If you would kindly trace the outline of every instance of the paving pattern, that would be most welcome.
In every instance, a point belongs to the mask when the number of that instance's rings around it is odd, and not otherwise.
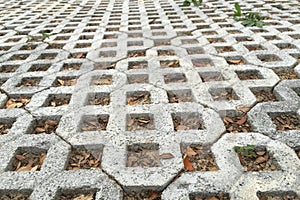
[[[149,199],[181,200],[194,199],[300,199],[300,13],[300,2],[296,0],[205,1],[200,7],[183,7],[181,0],[33,0],[0,0],[0,174],[0,199],[108,199]],[[238,1],[244,12],[256,11],[266,16],[264,28],[246,27],[233,20],[233,6]],[[254,162],[261,170],[256,171],[242,160],[242,154],[237,152],[236,147],[252,147],[246,145],[254,145],[257,156]],[[204,160],[208,157],[210,165],[197,168],[191,161],[191,157]],[[241,117],[235,122],[233,117]],[[250,159],[252,155],[246,155],[246,159]],[[247,120],[248,126],[242,126]],[[239,125],[238,131],[232,131]]]

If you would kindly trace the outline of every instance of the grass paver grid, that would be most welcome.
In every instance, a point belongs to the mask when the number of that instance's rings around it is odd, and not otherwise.
[[[0,0],[0,199],[63,199],[84,200],[99,199],[126,200],[145,199],[149,200],[222,199],[300,199],[300,79],[300,4],[298,0],[219,1],[215,0],[204,1],[199,8],[191,6],[185,7],[182,0],[98,0],[16,1]],[[265,17],[263,27],[246,27],[233,19],[234,5],[238,1],[243,12],[258,12]]]

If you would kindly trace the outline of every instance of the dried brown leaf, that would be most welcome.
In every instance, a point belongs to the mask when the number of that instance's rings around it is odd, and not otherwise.
[[[184,165],[185,169],[189,171],[193,171],[194,169],[193,165],[192,164],[187,156],[185,156],[184,159]]]
[[[160,155],[159,158],[162,159],[169,159],[174,158],[174,155],[170,153],[164,153]]]
[[[235,121],[236,124],[240,125],[244,124],[247,120],[247,116],[246,115],[244,116],[239,120],[236,122]]]

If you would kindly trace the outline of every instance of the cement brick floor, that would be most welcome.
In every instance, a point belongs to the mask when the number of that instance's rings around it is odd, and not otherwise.
[[[0,0],[0,149],[0,199],[97,199],[162,199],[166,200],[207,199],[296,199],[300,199],[300,108],[300,3],[296,0],[257,0],[237,1],[213,0],[206,1],[199,7],[182,7],[182,0],[24,0]],[[244,165],[235,149],[252,145],[271,160],[270,168],[253,171]],[[243,12],[256,11],[267,17],[264,28],[246,27],[233,20],[233,8],[236,1],[241,4]],[[191,158],[206,161],[198,166]],[[260,165],[260,161],[255,160],[254,165]]]

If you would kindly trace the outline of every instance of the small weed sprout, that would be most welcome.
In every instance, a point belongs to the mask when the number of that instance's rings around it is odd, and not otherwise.
[[[202,0],[186,0],[183,2],[183,6],[190,6],[192,3],[194,6],[198,6],[196,7],[200,6],[201,2],[202,4]]]
[[[257,156],[254,151],[255,151],[256,147],[255,145],[251,145],[247,144],[247,146],[234,146],[234,150],[238,153],[239,153],[244,156],[251,157],[257,157]]]
[[[37,42],[42,41],[42,42],[46,39],[50,37],[51,35],[47,33],[41,33],[42,37],[41,35],[41,39],[39,36],[35,36],[27,35],[27,39],[26,43],[35,42]]]
[[[262,28],[264,26],[264,22],[262,20],[265,18],[258,13],[251,12],[244,14],[246,15],[242,14],[242,13],[240,5],[237,3],[235,3],[234,8],[235,6],[234,16],[234,20],[237,21],[242,21],[242,25],[247,26],[245,27],[249,27],[256,26]]]

